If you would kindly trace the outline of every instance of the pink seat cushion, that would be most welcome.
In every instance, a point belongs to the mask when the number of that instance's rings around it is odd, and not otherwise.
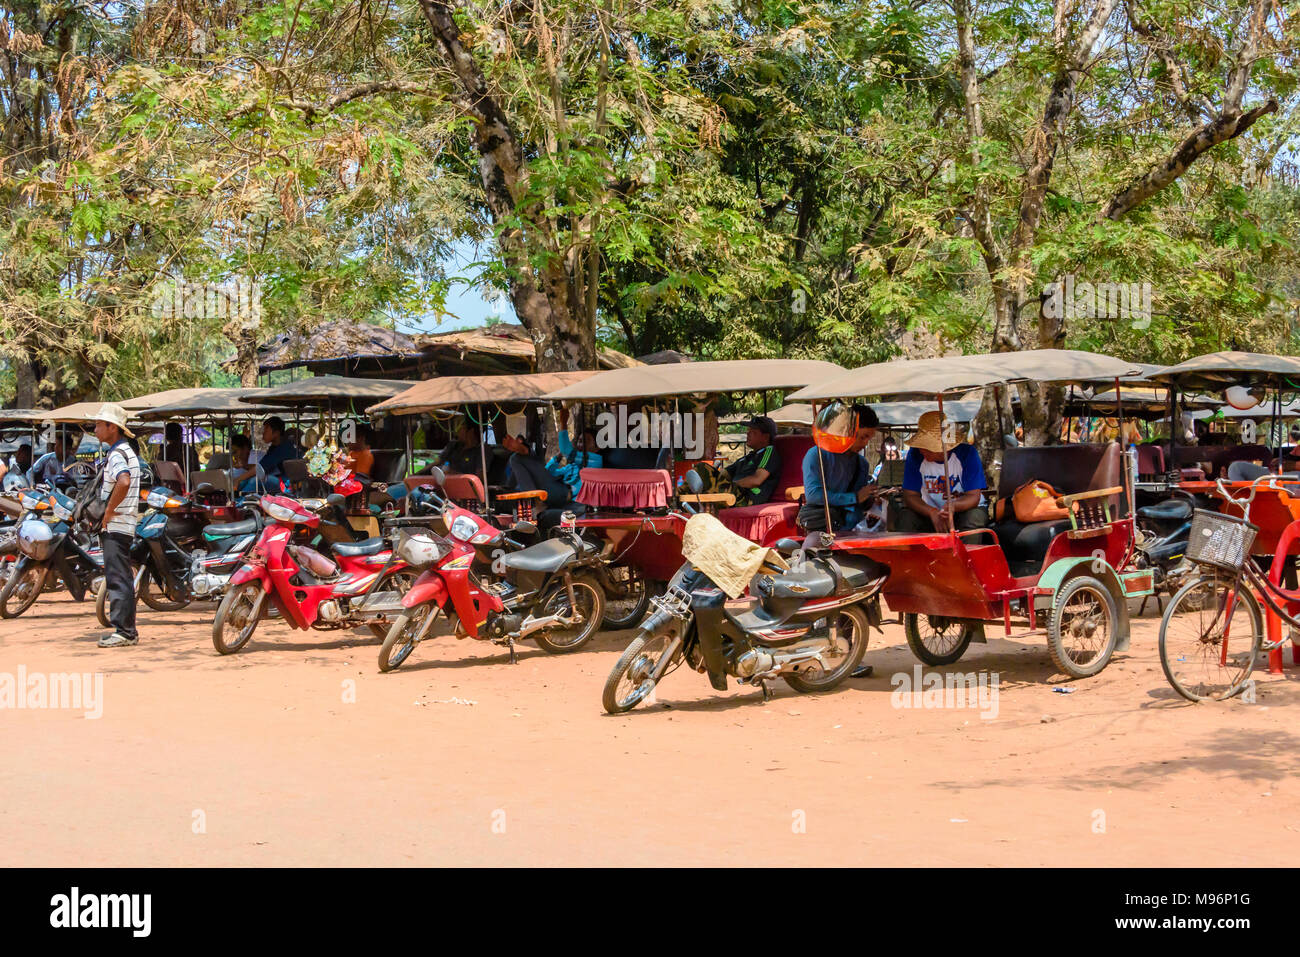
[[[580,471],[581,484],[577,497],[579,503],[592,507],[641,509],[666,507],[673,494],[672,478],[666,470],[585,468]]]
[[[784,504],[786,500],[786,490],[791,487],[799,487],[804,485],[802,466],[803,459],[813,443],[811,435],[778,435],[772,443],[781,457],[782,466],[777,485],[769,504]]]
[[[772,529],[784,523],[793,525],[799,509],[798,503],[773,501],[768,503],[720,509],[717,513],[717,517],[726,528],[754,542],[762,543]]]

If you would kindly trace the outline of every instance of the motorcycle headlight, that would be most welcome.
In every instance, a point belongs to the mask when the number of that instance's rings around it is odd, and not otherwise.
[[[278,521],[290,522],[294,521],[297,516],[294,510],[275,502],[270,501],[266,498],[263,498],[260,503],[262,510],[272,518]]]
[[[450,534],[458,540],[469,543],[479,532],[478,524],[472,519],[464,515],[460,515],[454,519],[450,528]]]

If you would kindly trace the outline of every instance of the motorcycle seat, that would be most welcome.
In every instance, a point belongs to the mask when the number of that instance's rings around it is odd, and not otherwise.
[[[558,570],[575,557],[575,548],[563,538],[553,538],[504,555],[501,561],[505,567],[521,571],[551,573]],[[584,542],[584,551],[589,554],[595,551],[595,545]]]
[[[805,562],[779,575],[761,575],[758,581],[758,593],[767,599],[780,599],[784,598],[807,599],[825,597],[834,593],[836,585],[834,576],[819,563]]]
[[[1192,518],[1193,506],[1185,499],[1177,498],[1138,508],[1136,513],[1138,518],[1156,522],[1167,523],[1188,521]]]
[[[219,538],[241,536],[256,533],[259,529],[259,521],[253,517],[239,521],[226,523],[210,524],[203,529],[203,534],[205,538],[211,541]]]
[[[339,556],[355,557],[375,555],[384,549],[385,543],[383,537],[376,537],[353,543],[339,543],[332,546],[334,553]]]

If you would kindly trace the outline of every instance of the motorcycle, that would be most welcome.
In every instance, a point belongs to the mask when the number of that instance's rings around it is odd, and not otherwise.
[[[870,627],[880,628],[879,592],[888,576],[888,568],[866,557],[844,554],[834,556],[822,544],[822,533],[813,533],[802,547],[787,538],[776,544],[777,551],[794,557],[786,571],[765,565],[749,584],[754,596],[732,602],[705,570],[686,560],[662,594],[651,597],[651,611],[609,674],[602,693],[602,704],[609,714],[625,713],[649,697],[666,674],[682,662],[708,676],[714,690],[726,690],[728,675],[742,684],[759,685],[765,701],[772,695],[767,683],[778,676],[799,693],[822,693],[834,689],[857,668],[868,645]],[[705,516],[692,516],[688,526]]]
[[[271,494],[260,499],[259,506],[269,519],[256,544],[244,555],[244,563],[233,576],[215,616],[212,633],[213,645],[220,654],[234,654],[247,644],[265,613],[268,598],[281,617],[295,629],[348,627],[365,624],[380,638],[386,633],[387,614],[402,611],[401,598],[413,574],[381,538],[331,544],[334,560],[302,542],[321,525],[321,513],[335,508],[328,500],[299,500]],[[375,591],[382,583],[386,590]]]
[[[1135,567],[1151,569],[1155,595],[1169,597],[1176,593],[1196,571],[1196,567],[1184,557],[1189,539],[1195,500],[1186,493],[1179,493],[1177,497],[1139,508],[1135,511],[1137,530],[1134,559]]]
[[[181,610],[195,600],[214,600],[220,597],[230,577],[243,561],[243,555],[254,543],[263,525],[257,516],[237,522],[199,526],[207,511],[174,491],[162,486],[150,489],[144,502],[149,509],[139,518],[130,558],[136,567],[134,579],[137,596],[148,606],[157,611]],[[101,580],[96,582],[96,614],[102,626],[111,627],[107,592]]]
[[[91,581],[102,572],[102,551],[77,520],[78,504],[63,492],[28,489],[20,493],[20,501],[26,511],[17,531],[18,558],[0,591],[0,618],[17,618],[27,611],[52,580],[51,574],[58,576],[76,602],[83,600]]]
[[[558,653],[573,651],[588,642],[603,619],[605,594],[599,577],[601,565],[596,546],[582,539],[575,528],[572,514],[567,512],[556,537],[525,547],[474,512],[440,498],[441,519],[448,533],[445,537],[432,531],[400,540],[397,549],[407,562],[422,572],[402,601],[402,613],[392,622],[379,653],[380,672],[397,669],[426,637],[440,612],[451,621],[455,637],[488,640],[508,648],[512,664],[516,660],[515,643],[531,637],[545,652]],[[483,554],[491,553],[492,578],[482,574]],[[531,522],[518,522],[511,531],[529,533],[536,530]],[[441,471],[434,469],[436,485],[442,485]]]

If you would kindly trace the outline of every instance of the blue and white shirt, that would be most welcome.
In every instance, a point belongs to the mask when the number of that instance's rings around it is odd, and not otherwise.
[[[948,495],[955,497],[971,491],[987,489],[984,469],[976,448],[971,443],[962,443],[955,446],[949,451],[947,469],[949,481],[948,494],[944,492],[944,479],[945,467],[943,462],[931,462],[917,449],[909,449],[904,465],[902,488],[907,491],[919,492],[925,504],[937,508],[945,507]]]
[[[117,533],[133,536],[137,525],[140,502],[140,484],[141,472],[138,458],[126,440],[122,439],[109,449],[100,491],[100,500],[107,503],[118,477],[123,474],[128,474],[130,484],[126,495],[111,515],[107,515],[108,521],[106,530],[110,533]]]

